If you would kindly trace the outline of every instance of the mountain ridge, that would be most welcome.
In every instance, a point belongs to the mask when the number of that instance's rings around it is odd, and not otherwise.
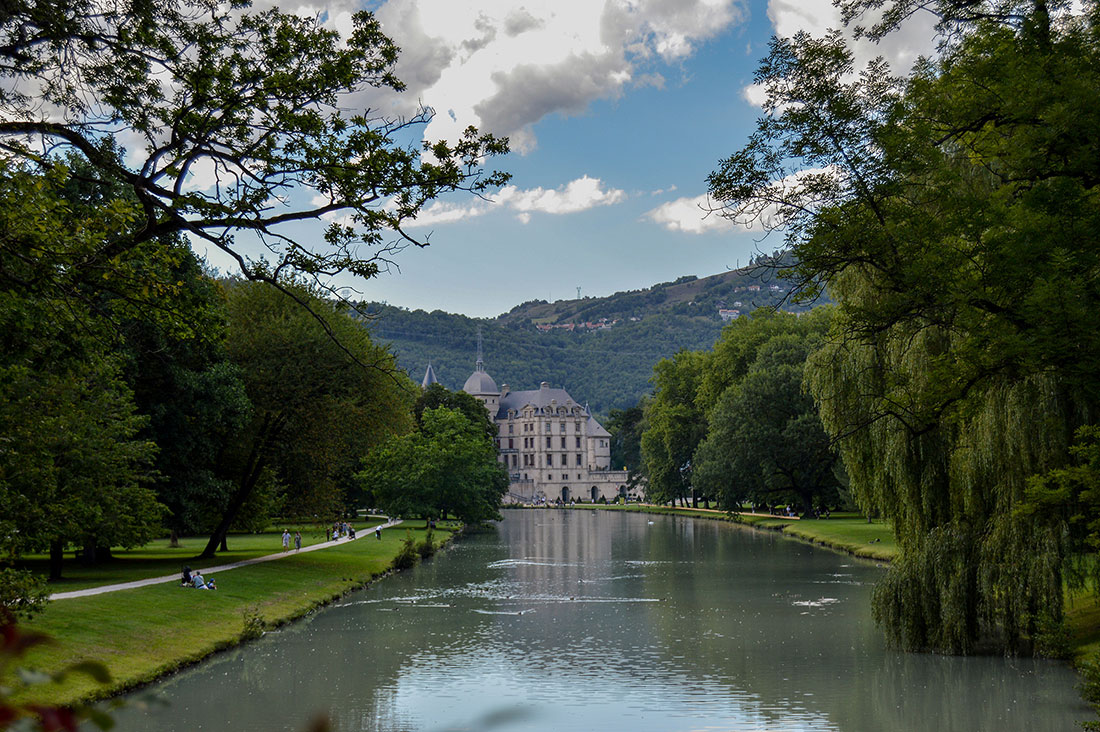
[[[419,384],[429,361],[439,381],[450,390],[461,389],[475,365],[478,329],[482,334],[485,368],[500,387],[507,383],[512,389],[534,389],[543,381],[567,389],[578,402],[590,404],[592,411],[603,418],[611,409],[631,407],[649,391],[653,365],[681,350],[709,350],[729,318],[743,317],[761,306],[801,313],[819,303],[797,303],[785,281],[775,278],[777,254],[744,268],[703,277],[690,275],[639,290],[553,302],[532,299],[494,318],[477,318],[441,311],[410,310],[382,303],[364,302],[358,305],[374,338],[389,345],[396,355],[398,363]]]

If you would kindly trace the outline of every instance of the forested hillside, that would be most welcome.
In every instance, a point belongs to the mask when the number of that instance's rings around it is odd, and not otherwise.
[[[576,400],[587,402],[594,413],[605,417],[611,408],[627,408],[652,389],[649,383],[654,364],[682,349],[701,350],[710,349],[724,326],[718,308],[736,309],[744,315],[759,307],[779,307],[786,310],[805,310],[808,305],[790,303],[786,283],[762,277],[760,267],[754,273],[744,269],[703,278],[687,277],[640,291],[618,293],[608,297],[544,303],[526,303],[495,319],[478,319],[438,311],[408,310],[377,303],[363,303],[359,308],[368,318],[374,339],[391,344],[400,366],[419,382],[430,359],[438,380],[449,389],[460,389],[475,366],[478,326],[482,327],[485,368],[500,386],[507,384],[514,390],[537,388],[541,380],[567,389]],[[539,330],[537,326],[571,324],[578,327]],[[603,317],[607,327],[588,329],[584,323],[596,324]]]

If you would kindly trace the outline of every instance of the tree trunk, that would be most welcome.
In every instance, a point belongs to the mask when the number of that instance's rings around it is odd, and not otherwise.
[[[62,577],[63,555],[63,546],[60,539],[55,539],[50,542],[49,575],[49,580],[60,580]]]
[[[177,531],[173,528],[170,532],[170,548],[179,548],[179,539]]]
[[[211,535],[207,544],[200,556],[202,558],[213,558],[218,550],[228,551],[226,536],[229,528],[232,524],[258,482],[264,466],[263,456],[270,442],[274,440],[281,429],[282,420],[265,415],[254,440],[253,445],[243,470],[238,488],[231,499],[217,527]]]

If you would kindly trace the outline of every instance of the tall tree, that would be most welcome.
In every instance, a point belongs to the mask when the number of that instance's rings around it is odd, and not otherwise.
[[[623,410],[611,409],[607,420],[606,427],[611,435],[611,467],[617,469],[621,466],[628,471],[628,486],[632,490],[643,482],[644,477],[641,442],[645,429],[645,410],[648,399],[644,397],[634,406]]]
[[[223,507],[203,555],[213,555],[258,489],[273,482],[286,488],[284,506],[293,513],[333,515],[344,509],[344,492],[361,457],[376,443],[411,426],[412,383],[394,367],[392,354],[372,343],[368,332],[339,305],[322,299],[307,287],[288,283],[291,295],[264,283],[229,281],[225,287],[230,325],[227,344],[231,358],[239,370],[253,409],[249,425],[232,441],[224,456],[224,469],[234,482],[234,488]],[[320,313],[323,323],[312,316]],[[299,304],[307,301],[309,311]]]
[[[712,191],[733,218],[779,211],[773,222],[787,228],[799,262],[790,274],[802,285],[827,288],[839,305],[833,342],[811,359],[810,380],[827,428],[840,442],[856,499],[893,520],[903,554],[874,593],[875,612],[893,638],[906,647],[968,652],[986,641],[1018,649],[1062,620],[1063,529],[1054,521],[1019,520],[1017,511],[1029,477],[1065,465],[1076,428],[1096,421],[1100,389],[1093,365],[1100,354],[1100,330],[1091,314],[1100,303],[1097,186],[1100,181],[1100,75],[1097,3],[1086,3],[1084,14],[1055,23],[1046,2],[941,3],[955,32],[938,60],[921,62],[906,80],[892,79],[879,61],[857,75],[840,37],[777,39],[757,78],[768,91],[767,114],[746,147],[723,162],[710,178]],[[886,6],[887,29],[911,4],[853,1],[850,9]]]
[[[149,539],[158,528],[162,509],[148,483],[155,446],[138,435],[144,421],[136,412],[131,390],[122,378],[121,361],[111,350],[117,335],[94,315],[85,299],[71,297],[73,275],[68,265],[84,251],[96,248],[130,213],[121,201],[97,210],[80,210],[63,197],[64,170],[42,177],[4,164],[0,169],[0,323],[0,516],[3,551],[9,558],[28,551],[50,550],[50,577],[60,577],[62,552],[68,545],[100,542],[110,545],[137,545]]]
[[[807,356],[821,344],[821,338],[788,333],[775,336],[761,345],[746,374],[724,392],[711,412],[706,437],[695,453],[694,483],[705,492],[718,497],[720,507],[736,511],[746,501],[768,505],[780,502],[796,503],[803,514],[836,500],[838,483],[834,469],[837,457],[829,436],[825,433],[812,398],[803,387],[803,373]]]
[[[696,404],[696,396],[703,373],[706,356],[703,352],[680,351],[673,358],[660,361],[654,368],[653,380],[655,392],[644,413],[646,428],[641,440],[641,453],[647,479],[646,498],[659,503],[683,500],[692,495],[692,457],[705,433],[705,417]]]

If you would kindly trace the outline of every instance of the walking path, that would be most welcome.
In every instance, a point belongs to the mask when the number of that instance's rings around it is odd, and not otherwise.
[[[340,544],[362,539],[378,530],[391,528],[402,523],[402,519],[393,519],[379,526],[367,528],[358,533],[355,539],[333,540],[307,546],[299,550],[290,550],[218,566],[204,568],[201,572],[211,574],[260,563],[280,559],[297,554],[328,548]],[[50,596],[49,600],[58,600],[96,595],[116,591],[137,588],[174,581],[179,583],[181,576],[179,572],[175,574],[72,591],[56,593]]]

